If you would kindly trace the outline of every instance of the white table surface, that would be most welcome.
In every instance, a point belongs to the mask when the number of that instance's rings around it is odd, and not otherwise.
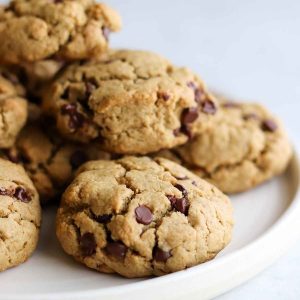
[[[249,1],[237,0],[135,0],[106,0],[122,14],[124,27],[121,33],[112,36],[112,43],[114,47],[145,49],[153,50],[164,55],[178,65],[186,65],[198,72],[209,85],[220,91],[244,99],[260,101],[282,118],[294,143],[300,145],[300,0],[253,0]],[[254,279],[222,296],[217,300],[278,299],[300,300],[300,240],[295,246],[279,261]]]

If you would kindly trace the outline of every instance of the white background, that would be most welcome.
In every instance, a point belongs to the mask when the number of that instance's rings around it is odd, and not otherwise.
[[[144,49],[152,50],[162,54],[178,65],[186,65],[199,73],[202,78],[212,87],[227,94],[235,96],[239,99],[254,100],[262,102],[283,119],[294,143],[300,145],[300,18],[300,0],[294,0],[217,0],[147,0],[106,0],[110,4],[120,12],[123,18],[124,27],[121,33],[112,35],[112,44],[116,47]],[[297,242],[295,247],[284,257],[270,268],[249,282],[218,298],[218,300],[233,300],[300,299],[300,242]]]

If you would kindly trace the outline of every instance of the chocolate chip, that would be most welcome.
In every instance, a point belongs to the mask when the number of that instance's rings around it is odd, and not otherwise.
[[[189,202],[188,202],[187,198],[184,197],[180,198],[176,198],[175,196],[167,195],[167,197],[169,200],[173,209],[182,213],[186,215],[188,211],[189,206]]]
[[[103,214],[105,215],[95,216],[94,217],[94,218],[97,222],[106,224],[107,223],[111,220],[112,216],[111,214]]]
[[[244,120],[252,120],[250,119],[254,120],[258,120],[260,119],[258,115],[254,113],[247,113],[249,114],[245,114],[243,117]]]
[[[233,102],[224,102],[226,103],[222,103],[222,107],[227,108],[239,108],[241,105],[239,103]]]
[[[89,232],[85,233],[80,237],[79,242],[81,253],[84,257],[90,256],[96,253],[96,248],[97,246],[94,234]]]
[[[135,210],[135,213],[136,221],[141,224],[148,225],[152,222],[153,218],[152,212],[151,211],[147,206],[143,205],[140,205],[142,206],[138,206]]]
[[[102,28],[102,32],[104,37],[106,40],[107,42],[109,40],[110,30],[108,27],[103,26]]]
[[[192,131],[191,130],[188,125],[182,125],[180,129],[181,132],[187,136],[189,140],[192,139],[193,135]]]
[[[191,107],[189,108],[185,108],[182,113],[181,118],[181,123],[184,125],[192,123],[197,119],[199,115],[198,110],[196,107]]]
[[[87,161],[88,161],[89,157],[88,156],[85,152],[81,150],[76,150],[78,151],[73,152],[70,158],[70,163],[73,169],[77,169],[80,166]]]
[[[197,87],[197,85],[192,81],[191,81],[187,83],[187,86],[192,89],[194,90],[195,100],[195,102],[199,103],[201,102],[201,98],[203,94],[201,89]]]
[[[31,201],[31,197],[24,188],[20,187],[17,187],[15,190],[14,194],[13,196],[22,202],[27,203]]]
[[[187,199],[185,198],[180,198],[182,199],[177,199],[173,206],[177,211],[181,212],[181,213],[186,215],[188,211],[189,205],[189,203]]]
[[[74,131],[82,127],[86,120],[83,114],[82,114],[77,111],[77,107],[76,104],[70,103],[71,104],[66,104],[61,107],[61,113],[64,115],[68,115],[69,117],[69,124],[68,122],[69,128],[73,131],[74,129]]]
[[[190,82],[187,82],[187,86],[195,91],[197,88],[196,84],[192,81],[188,81]]]
[[[274,132],[276,131],[278,127],[276,123],[272,120],[270,119],[266,119],[268,120],[264,120],[262,123],[262,129],[265,131]]]
[[[127,250],[127,248],[123,243],[119,242],[109,242],[105,248],[106,252],[111,255],[119,259],[121,259],[125,257]]]
[[[157,97],[164,100],[165,101],[169,100],[170,99],[170,95],[165,92],[158,92],[157,95]]]
[[[171,252],[169,251],[164,251],[157,247],[155,247],[153,251],[153,257],[155,261],[162,262],[166,262],[171,256]]]
[[[176,188],[182,192],[183,196],[184,197],[188,197],[188,193],[186,189],[181,185],[180,184],[176,184],[175,187]]]
[[[194,93],[195,95],[195,101],[199,104],[201,103],[201,99],[203,94],[201,90],[198,88],[197,88]]]
[[[215,114],[217,110],[216,106],[214,102],[210,100],[205,100],[202,104],[202,111],[207,114]]]
[[[192,184],[197,187],[198,186],[196,182],[197,181],[192,181]]]

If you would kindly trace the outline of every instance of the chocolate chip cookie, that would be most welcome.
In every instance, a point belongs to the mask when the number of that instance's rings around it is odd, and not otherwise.
[[[41,212],[38,194],[29,178],[22,167],[0,158],[0,245],[0,271],[3,271],[11,267],[19,265],[28,259],[36,247],[38,241],[41,218]]]
[[[57,216],[57,236],[62,246],[66,252],[85,265],[101,272],[115,272],[129,278],[156,275],[162,275],[184,269],[207,261],[215,257],[230,241],[232,230],[232,207],[229,199],[216,188],[175,163],[165,159],[153,159],[146,157],[126,157],[115,161],[99,161],[89,162],[79,168],[76,177],[63,195],[61,204]]]
[[[183,146],[168,152],[168,151],[161,152],[159,155],[182,163],[201,177],[213,183],[224,192],[229,193],[234,193],[241,192],[254,187],[259,184],[283,172],[286,168],[292,153],[291,145],[285,132],[279,120],[275,118],[272,114],[259,104],[245,103],[241,103],[230,101],[223,101],[221,105],[221,117],[211,129],[205,133],[195,136],[194,139]]]
[[[92,0],[62,0],[58,1],[54,0],[14,0],[6,7],[0,8],[0,60],[2,63],[15,64],[37,61],[55,56],[67,60],[71,60],[88,58],[99,55],[107,50],[108,44],[109,33],[120,29],[121,23],[119,15],[109,7],[102,3],[96,3]]]
[[[14,162],[22,164],[36,187],[40,196],[43,205],[51,201],[55,201],[57,196],[62,192],[64,187],[70,182],[73,172],[82,164],[89,160],[98,159],[109,159],[111,155],[98,149],[98,147],[92,144],[85,145],[64,141],[53,128],[47,129],[38,122],[34,122],[23,129],[18,138],[15,146],[4,152],[4,156]],[[47,125],[49,128],[49,121]]]
[[[214,98],[208,93],[204,84],[196,75],[187,69],[174,67],[164,58],[153,53],[141,51],[120,50],[111,52],[105,60],[90,62],[83,64],[74,64],[68,68],[45,95],[44,107],[46,112],[51,112],[56,118],[58,128],[62,134],[71,139],[83,142],[88,142],[94,140],[101,140],[105,149],[112,152],[123,154],[144,154],[166,148],[170,148],[184,143],[196,133],[208,127],[217,114],[217,104]]]
[[[25,94],[25,91],[23,87],[19,82],[18,77],[7,69],[0,67],[0,148],[6,148],[11,147],[14,143],[17,136],[20,131],[25,124],[27,117],[27,100],[23,98]]]

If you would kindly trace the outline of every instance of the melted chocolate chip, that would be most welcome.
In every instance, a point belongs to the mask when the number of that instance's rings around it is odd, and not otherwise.
[[[152,222],[153,218],[152,212],[151,211],[147,206],[143,205],[141,205],[135,209],[135,213],[136,221],[141,224],[148,225]]]
[[[125,257],[127,250],[127,248],[123,243],[119,242],[109,242],[105,248],[105,249],[108,254],[113,256],[119,259],[121,259]]]
[[[81,253],[84,257],[90,256],[96,253],[96,248],[97,246],[94,234],[89,232],[85,233],[80,237],[79,242]]]
[[[215,114],[217,110],[216,106],[214,102],[210,100],[205,100],[202,104],[202,111],[207,114]]]
[[[108,27],[103,26],[102,28],[102,32],[104,37],[106,40],[107,42],[109,40],[110,30]]]
[[[181,118],[181,122],[184,126],[185,125],[192,123],[197,119],[199,115],[198,110],[196,107],[193,107],[189,108],[185,108],[182,113]]]
[[[76,169],[84,163],[89,159],[87,154],[83,151],[81,150],[77,150],[71,155],[70,159],[70,163],[73,169]]]
[[[169,251],[164,251],[157,247],[155,247],[153,251],[153,257],[155,261],[162,262],[166,262],[171,256],[171,252]]]
[[[277,124],[272,120],[270,119],[266,119],[268,120],[264,120],[262,123],[262,129],[266,131],[273,132],[275,132],[278,128]]]
[[[61,107],[61,113],[64,115],[68,115],[69,117],[69,124],[68,122],[69,128],[73,131],[74,129],[74,131],[82,127],[86,120],[83,114],[82,114],[77,111],[77,107],[76,104],[70,103],[71,104],[66,104]]]
[[[192,81],[188,81],[190,82],[187,82],[187,86],[195,91],[197,88],[196,84]]]
[[[198,88],[195,90],[195,103],[196,101],[199,105],[201,102],[202,94],[203,94],[201,90]]]
[[[180,133],[181,132],[187,136],[189,140],[192,139],[193,135],[192,131],[191,130],[188,125],[182,125],[180,129]]]
[[[103,214],[105,215],[95,216],[94,218],[97,222],[106,224],[107,223],[111,220],[112,216],[111,214]]]
[[[180,198],[182,199],[177,199],[173,206],[174,208],[175,209],[183,214],[185,214],[186,215],[188,211],[189,205],[189,203],[187,199],[185,198]]]
[[[164,92],[158,92],[157,95],[157,97],[164,100],[165,101],[169,100],[170,99],[170,95],[168,93]]]
[[[31,201],[31,197],[24,188],[20,187],[17,187],[15,190],[14,194],[13,196],[22,202],[27,203]]]
[[[14,84],[18,84],[19,82],[19,80],[17,76],[16,75],[6,71],[2,71],[1,74],[3,77],[9,81]]]
[[[187,198],[183,197],[181,198],[177,198],[174,196],[168,195],[167,197],[169,200],[173,209],[182,213],[183,214],[187,215],[188,210],[189,206],[189,202]]]
[[[175,187],[182,192],[184,198],[185,196],[187,198],[188,197],[188,193],[186,189],[181,185],[180,184],[176,184]]]

